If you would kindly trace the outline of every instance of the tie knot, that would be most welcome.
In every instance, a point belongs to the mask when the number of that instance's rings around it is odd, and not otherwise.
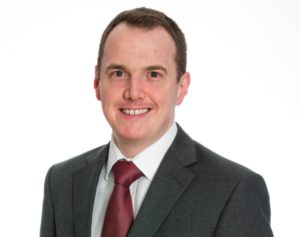
[[[141,171],[135,166],[133,162],[121,161],[119,161],[115,163],[112,169],[113,169],[115,181],[116,184],[120,184],[124,186],[129,187],[132,183],[143,175]]]

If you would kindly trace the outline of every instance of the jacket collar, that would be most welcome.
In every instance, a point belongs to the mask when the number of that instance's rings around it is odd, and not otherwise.
[[[91,237],[91,231],[92,213],[95,195],[97,185],[99,178],[100,173],[103,166],[107,158],[109,145],[106,145],[99,148],[91,155],[85,158],[85,162],[82,168],[77,171],[73,173],[73,201],[72,205],[73,207],[74,229],[77,237]]]
[[[154,178],[137,216],[129,233],[128,237],[138,236],[149,237],[154,235],[177,201],[191,183],[194,178],[194,174],[186,168],[188,166],[196,162],[196,158],[193,141],[178,125],[178,132],[171,146],[165,156]]]

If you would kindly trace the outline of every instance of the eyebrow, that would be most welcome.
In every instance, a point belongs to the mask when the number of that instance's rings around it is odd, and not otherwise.
[[[144,70],[149,71],[161,70],[164,71],[165,74],[169,74],[167,72],[167,70],[164,66],[160,65],[152,65],[145,67]],[[113,63],[108,66],[107,66],[105,70],[106,72],[110,70],[118,69],[126,71],[126,66],[119,64],[118,64]]]
[[[150,65],[152,66],[147,66],[145,69],[145,70],[150,71],[160,70],[164,71],[165,74],[167,74],[167,70],[164,66],[160,65]]]
[[[105,70],[106,72],[110,70],[117,69],[124,70],[127,68],[123,65],[117,64],[112,63],[114,64],[109,64],[111,65],[107,66]]]

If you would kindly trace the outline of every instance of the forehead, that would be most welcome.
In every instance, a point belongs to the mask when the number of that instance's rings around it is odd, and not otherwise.
[[[170,60],[174,61],[175,57],[176,47],[172,37],[167,31],[167,30],[160,26],[149,29],[141,28],[127,25],[126,23],[121,23],[114,28],[109,34],[105,43],[103,59],[107,59],[113,57],[111,56],[118,57],[140,57],[136,59],[141,60],[147,58]]]
[[[141,36],[143,35],[149,37],[162,37],[166,39],[167,39],[175,45],[173,39],[169,33],[165,28],[161,26],[157,26],[150,28],[146,28],[128,25],[127,23],[123,22],[114,27],[113,29],[108,35],[106,42],[111,40],[115,38],[115,37],[119,37],[123,35],[130,35],[137,36],[137,35]]]

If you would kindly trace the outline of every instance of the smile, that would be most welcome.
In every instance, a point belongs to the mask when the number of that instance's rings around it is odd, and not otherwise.
[[[150,108],[146,108],[142,109],[121,109],[121,112],[128,115],[141,115],[146,113],[150,111]]]

